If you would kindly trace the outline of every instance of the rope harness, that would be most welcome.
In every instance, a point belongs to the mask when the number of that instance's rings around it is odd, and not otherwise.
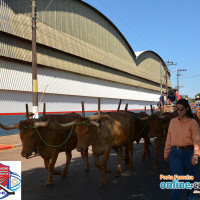
[[[154,113],[150,115],[149,115],[142,130],[140,132],[136,137],[137,138],[140,136],[146,127],[148,122],[151,117],[155,116],[159,116],[159,114],[158,113]]]
[[[51,145],[45,142],[45,141],[42,137],[38,130],[38,128],[34,125],[33,127],[29,126],[24,126],[24,129],[27,130],[30,128],[35,129],[40,138],[44,144],[50,147],[55,148],[62,147],[69,139],[70,138],[75,125],[83,124],[84,125],[86,124],[90,126],[92,125],[88,123],[89,118],[88,120],[87,118],[87,120],[79,123],[75,122],[72,127],[70,133],[67,138],[62,144],[54,146],[55,145]],[[136,138],[140,136],[146,127],[148,122],[149,118],[153,116],[158,116],[158,114],[156,113],[154,113],[149,116],[148,117],[143,128],[140,132],[136,137]]]
[[[42,137],[38,130],[38,128],[34,125],[33,127],[29,126],[24,126],[24,129],[27,130],[30,128],[35,129],[40,138],[44,144],[50,147],[56,148],[61,147],[68,141],[72,133],[74,126],[80,124],[84,124],[85,125],[86,124],[90,126],[92,125],[88,123],[88,121],[89,119],[85,121],[79,123],[75,122],[72,127],[70,133],[67,138],[62,144],[55,146],[47,144],[43,138]]]

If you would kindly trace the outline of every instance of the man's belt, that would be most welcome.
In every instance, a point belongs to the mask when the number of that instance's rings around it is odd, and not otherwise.
[[[173,147],[180,150],[192,148],[194,146],[192,145],[187,145],[185,146],[171,146]]]

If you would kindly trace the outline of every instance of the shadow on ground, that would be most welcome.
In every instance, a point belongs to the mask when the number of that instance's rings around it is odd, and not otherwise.
[[[36,168],[33,170],[27,171],[22,173],[22,199],[25,200],[63,200],[85,200],[83,199],[92,200],[127,200],[131,199],[136,200],[170,200],[170,190],[161,190],[159,187],[160,182],[159,177],[160,174],[169,174],[169,166],[161,157],[160,169],[157,171],[152,171],[155,157],[154,148],[151,149],[152,157],[143,162],[141,159],[143,151],[143,144],[134,144],[134,171],[132,172],[127,171],[128,166],[122,161],[122,173],[121,177],[117,178],[114,177],[117,160],[116,155],[112,151],[108,163],[108,167],[112,169],[112,174],[107,174],[107,182],[105,187],[101,188],[98,185],[101,173],[94,165],[92,155],[89,156],[90,168],[90,172],[86,173],[84,171],[84,162],[80,157],[72,159],[67,176],[64,180],[59,176],[54,176],[54,185],[50,188],[46,188],[45,185],[48,174],[45,168]],[[55,168],[58,170],[63,170],[64,164]],[[183,194],[181,200],[185,199],[183,191]]]

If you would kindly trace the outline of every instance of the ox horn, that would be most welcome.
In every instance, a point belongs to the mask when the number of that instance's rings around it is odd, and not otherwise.
[[[50,115],[49,118],[47,122],[36,122],[33,124],[37,127],[47,127],[49,125],[50,119]]]
[[[95,125],[93,126],[99,127],[100,125],[98,122],[94,121],[90,121],[90,124]]]
[[[149,118],[147,117],[140,117],[137,119],[143,120],[147,120]]]
[[[99,120],[100,118],[100,116],[96,115],[92,115],[88,117],[88,119],[93,120]]]
[[[103,116],[93,115],[92,115],[87,118],[94,121],[95,120],[105,119],[108,119],[108,115],[104,114]]]
[[[158,118],[163,119],[167,118],[165,117],[167,116],[158,116]]]
[[[5,130],[18,129],[19,129],[19,123],[15,123],[17,124],[14,124],[7,126],[0,124],[0,127]]]
[[[62,127],[65,128],[73,126],[76,122],[77,121],[73,121],[71,122],[70,122],[66,124],[60,124],[58,125]]]

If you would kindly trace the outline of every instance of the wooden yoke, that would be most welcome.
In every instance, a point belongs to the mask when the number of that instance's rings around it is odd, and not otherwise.
[[[28,121],[29,117],[29,113],[28,104],[24,105],[26,106],[26,118]]]
[[[146,105],[144,108],[144,112],[146,113]]]
[[[128,109],[128,104],[126,104],[125,109],[126,112]]]
[[[85,118],[85,112],[84,105],[84,101],[81,102],[82,106],[82,117]]]
[[[117,111],[121,110],[120,109],[121,104],[122,100],[120,99]]]
[[[151,110],[151,114],[155,113],[154,112],[152,105],[150,105]]]
[[[46,104],[44,102],[43,107],[43,116],[45,116],[46,112]]]
[[[100,102],[101,104],[100,99],[99,97],[98,100],[98,116],[99,118],[101,114],[100,107]]]

